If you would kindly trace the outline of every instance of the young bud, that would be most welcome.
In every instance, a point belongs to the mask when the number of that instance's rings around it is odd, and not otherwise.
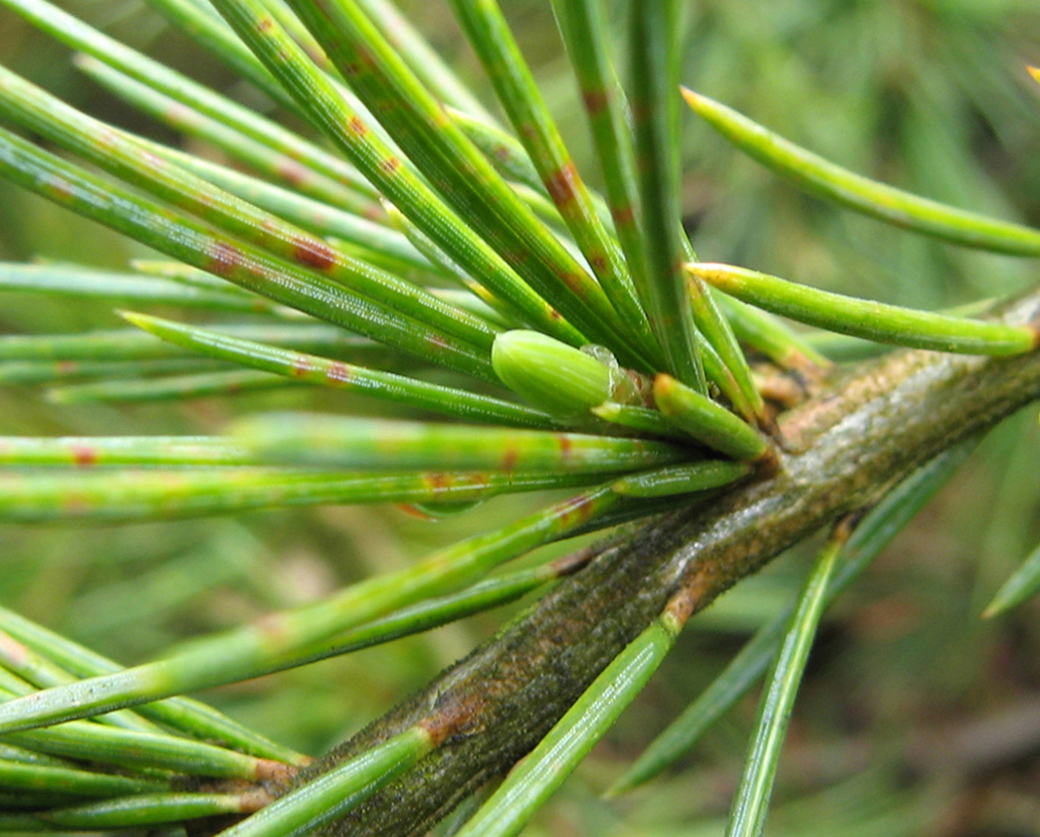
[[[502,381],[532,405],[553,415],[569,419],[587,418],[589,410],[612,398],[614,377],[625,375],[621,370],[615,370],[591,354],[568,345],[541,333],[528,330],[513,330],[497,335],[492,350],[492,366]]]

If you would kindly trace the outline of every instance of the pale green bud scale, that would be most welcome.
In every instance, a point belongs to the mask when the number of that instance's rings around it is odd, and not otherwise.
[[[606,350],[591,352],[575,348],[538,332],[527,330],[513,330],[497,335],[492,348],[492,366],[501,380],[530,404],[553,415],[571,419],[587,417],[589,410],[612,398],[615,388],[624,387],[620,379],[627,377]]]

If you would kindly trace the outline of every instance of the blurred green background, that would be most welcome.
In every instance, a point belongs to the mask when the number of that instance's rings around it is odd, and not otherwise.
[[[1040,436],[1033,408],[1010,420],[989,438],[957,478],[830,615],[812,660],[787,743],[771,834],[1040,835],[1040,605],[1034,602],[990,624],[978,615],[1002,581],[1040,539]],[[1040,60],[1040,7],[1022,0],[706,0],[690,6],[685,82],[816,151],[859,172],[956,205],[1040,225],[1040,90],[1023,68]],[[508,520],[540,501],[509,499],[459,518],[429,524],[392,507],[261,512],[224,519],[115,527],[0,527],[0,602],[127,663],[143,660],[181,640],[324,594],[347,581],[401,565],[432,547]],[[1033,262],[974,253],[902,233],[804,196],[734,151],[691,116],[684,122],[685,221],[702,258],[735,262],[833,290],[934,309],[1013,292],[1040,278]],[[747,699],[677,770],[624,799],[606,803],[597,796],[738,650],[744,638],[785,603],[804,573],[807,550],[787,556],[696,619],[651,685],[529,833],[552,835],[717,835],[736,782],[756,702]],[[492,633],[501,613],[342,659],[220,690],[205,697],[277,739],[317,753],[380,713]],[[347,408],[347,396],[298,390],[153,405],[54,407],[32,389],[9,388],[0,393],[0,434],[215,433],[232,415],[275,407]],[[117,268],[146,250],[0,182],[0,259],[41,257]],[[8,11],[0,11],[0,60],[81,108],[164,141],[176,141],[164,129],[144,121],[75,73],[64,48],[40,36]],[[77,0],[64,6],[115,36],[249,103],[263,100],[135,0]],[[504,7],[578,156],[587,158],[587,132],[546,2],[505,1]],[[0,294],[0,332],[74,332],[117,324],[107,305]],[[441,2],[407,3],[433,42],[490,101],[488,86]],[[587,162],[582,171],[595,184],[599,174]]]

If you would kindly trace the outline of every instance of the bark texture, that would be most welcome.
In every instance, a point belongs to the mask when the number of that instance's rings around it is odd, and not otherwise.
[[[1003,360],[904,350],[860,369],[779,419],[783,448],[776,473],[735,489],[701,508],[677,510],[652,521],[623,542],[607,547],[581,571],[568,578],[489,641],[441,675],[422,692],[385,715],[299,775],[298,783],[420,721],[439,730],[446,740],[412,772],[388,786],[348,816],[324,829],[324,835],[419,835],[487,780],[503,773],[535,745],[599,673],[657,615],[677,589],[687,589],[695,611],[790,546],[845,515],[870,505],[890,486],[957,441],[988,428],[1018,408],[1040,397],[1040,352]],[[1034,322],[1040,305],[1039,290],[1008,307],[1001,318],[1014,323]]]

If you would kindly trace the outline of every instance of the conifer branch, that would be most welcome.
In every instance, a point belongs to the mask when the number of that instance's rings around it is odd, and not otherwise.
[[[622,541],[605,545],[593,560],[431,684],[298,775],[298,784],[419,723],[445,740],[411,772],[323,831],[324,835],[419,835],[481,785],[503,774],[531,749],[619,652],[654,619],[678,589],[684,590],[694,613],[708,606],[717,596],[787,548],[843,516],[867,508],[889,488],[956,442],[989,428],[1015,410],[1040,397],[1040,352],[1000,359],[907,350],[869,364],[782,416],[779,429],[784,452],[774,473],[721,496],[714,503],[663,515]],[[1034,323],[1040,308],[1040,290],[1035,290],[1006,308],[1000,320],[1014,324]]]

